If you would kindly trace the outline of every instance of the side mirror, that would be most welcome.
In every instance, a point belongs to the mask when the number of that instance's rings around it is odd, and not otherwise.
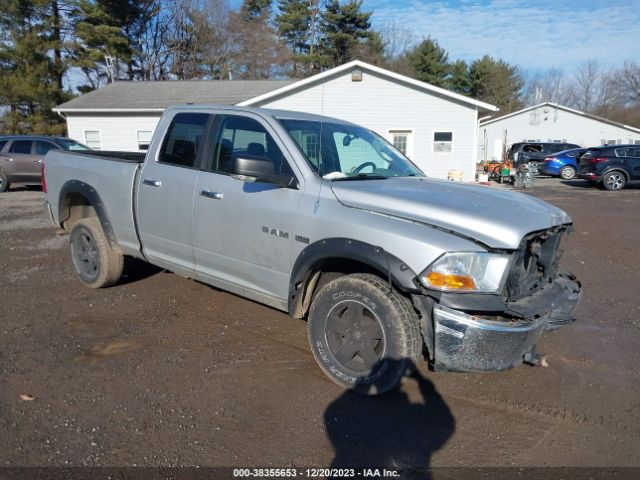
[[[233,157],[232,162],[233,174],[242,176],[255,178],[256,182],[272,184],[287,188],[297,188],[297,181],[294,175],[290,174],[276,174],[274,165],[272,161],[266,157],[243,154],[238,156]]]
[[[232,160],[232,173],[239,175],[253,177],[258,177],[264,175],[275,175],[275,169],[272,161],[266,157],[243,154],[242,155],[234,156]]]

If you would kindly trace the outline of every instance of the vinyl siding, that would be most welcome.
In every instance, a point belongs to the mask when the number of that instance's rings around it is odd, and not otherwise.
[[[551,106],[545,106],[512,116],[503,120],[498,120],[479,128],[479,144],[478,159],[500,158],[500,148],[506,133],[506,145],[531,139],[545,142],[556,140],[565,140],[569,143],[577,144],[583,147],[600,146],[602,140],[620,140],[624,143],[632,143],[640,140],[640,133],[603,122]],[[487,156],[485,157],[484,146],[486,133]]]
[[[390,130],[411,130],[412,147],[408,147],[408,152],[413,152],[411,158],[427,175],[439,178],[446,178],[450,170],[462,170],[464,181],[474,181],[477,127],[477,112],[475,108],[382,78],[365,71],[361,82],[352,82],[350,72],[325,82],[256,106],[321,114],[346,120],[366,127],[391,141]],[[453,131],[453,144],[451,153],[433,153],[433,134],[437,131]]]
[[[160,111],[156,114],[151,113],[142,115],[112,114],[95,114],[91,115],[71,113],[67,114],[68,137],[85,144],[85,131],[98,131],[100,135],[100,149],[116,151],[138,151],[138,131],[149,131],[153,132],[160,118]]]

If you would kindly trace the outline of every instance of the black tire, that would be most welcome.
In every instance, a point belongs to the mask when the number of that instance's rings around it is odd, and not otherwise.
[[[563,167],[562,167],[560,171],[560,177],[565,180],[571,180],[575,178],[576,174],[576,169],[571,166],[567,165]]]
[[[70,246],[72,262],[77,275],[81,282],[91,288],[99,288],[111,286],[118,282],[122,274],[124,262],[123,254],[114,250],[109,245],[98,218],[84,218],[75,223],[72,229],[70,237]]]
[[[605,189],[609,191],[618,191],[624,189],[626,182],[626,176],[620,171],[615,170],[606,173],[603,177],[602,184]]]
[[[6,175],[3,171],[4,170],[0,169],[0,193],[5,192],[9,189],[10,185],[10,184]]]
[[[502,183],[501,168],[503,168],[499,165],[495,167],[494,168],[489,176],[489,180],[492,180],[497,182]]]
[[[351,274],[335,279],[320,289],[314,298],[310,309],[308,329],[311,348],[316,361],[327,376],[343,387],[367,395],[381,394],[399,386],[405,376],[411,374],[414,368],[413,360],[420,358],[423,349],[418,318],[410,302],[377,276],[369,274]]]

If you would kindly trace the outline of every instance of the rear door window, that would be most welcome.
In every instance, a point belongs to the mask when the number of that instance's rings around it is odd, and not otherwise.
[[[31,154],[32,144],[32,140],[17,140],[12,143],[9,149],[9,153],[24,154]]]
[[[202,149],[204,132],[211,116],[203,113],[179,113],[173,119],[165,137],[159,154],[158,161],[164,163],[190,168],[198,167],[197,162],[198,156]]]

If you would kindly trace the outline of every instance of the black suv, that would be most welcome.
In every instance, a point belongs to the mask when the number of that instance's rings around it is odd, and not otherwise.
[[[594,183],[601,183],[606,190],[615,191],[622,190],[629,183],[640,182],[640,145],[614,145],[590,148],[580,157],[578,169],[578,177],[588,180]]]
[[[517,166],[523,164],[527,164],[536,172],[538,168],[538,164],[542,163],[546,157],[564,150],[580,148],[579,145],[569,143],[549,142],[521,142],[512,144],[507,153],[507,158],[513,162]]]

